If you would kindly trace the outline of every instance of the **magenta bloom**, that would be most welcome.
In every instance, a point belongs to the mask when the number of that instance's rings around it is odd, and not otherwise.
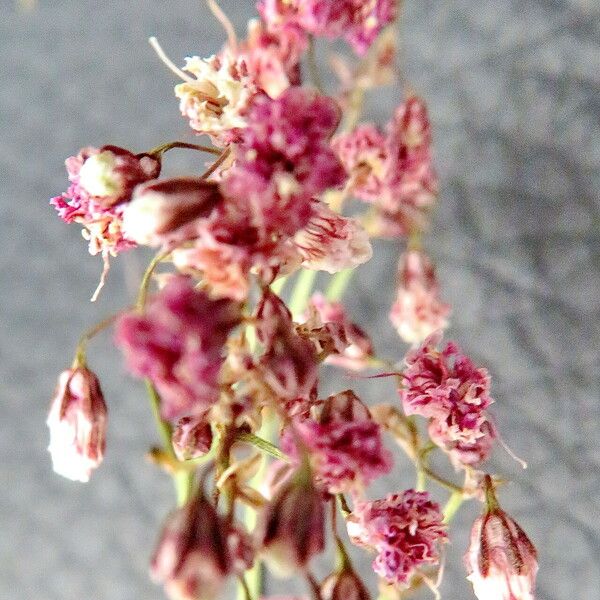
[[[366,2],[362,0],[259,0],[258,9],[262,17],[272,29],[294,26],[313,35],[331,39],[344,38],[349,42],[357,54],[364,54],[385,26],[394,20],[397,10],[397,0],[374,0]]]
[[[396,328],[401,338],[408,343],[420,343],[433,333],[447,327],[447,317],[450,311],[450,306],[441,301],[439,294],[439,285],[432,262],[423,252],[413,250],[405,252],[400,258],[398,272],[398,283],[396,299],[390,311],[390,319]]]
[[[122,230],[123,203],[129,201],[134,187],[138,184],[157,177],[160,171],[160,161],[156,158],[146,154],[135,155],[127,150],[114,146],[105,146],[99,149],[90,147],[82,149],[77,156],[66,159],[66,166],[71,184],[67,192],[50,200],[60,216],[67,223],[76,222],[84,225],[84,237],[89,240],[89,254],[107,253],[114,254],[134,246],[134,241],[126,237]]]
[[[307,224],[312,213],[311,198],[330,188],[342,185],[345,179],[345,171],[329,145],[329,139],[338,125],[340,114],[338,106],[332,99],[302,88],[290,88],[276,100],[262,98],[257,100],[250,113],[248,126],[243,132],[242,141],[236,148],[236,163],[222,183],[224,193],[237,202],[232,208],[238,221],[241,215],[246,215],[246,226],[256,230],[260,239],[293,235]]]
[[[431,130],[425,103],[417,97],[411,97],[399,106],[385,134],[371,125],[361,125],[350,133],[337,136],[332,142],[351,178],[351,188],[356,197],[374,204],[378,210],[374,219],[370,225],[373,232],[384,237],[395,237],[405,235],[411,231],[425,229],[427,225],[427,215],[434,204],[438,191],[438,180],[432,165],[431,150]]]
[[[489,455],[495,432],[494,428],[485,411],[493,401],[490,395],[490,378],[486,369],[476,367],[468,357],[462,354],[454,343],[448,342],[441,351],[436,348],[442,338],[439,334],[428,337],[421,347],[408,353],[406,359],[407,366],[403,374],[403,387],[399,392],[407,415],[417,414],[430,419],[429,432],[434,442],[447,451],[456,464],[478,464]]]
[[[297,421],[294,425],[295,430],[310,453],[317,481],[331,494],[354,491],[359,492],[375,478],[388,472],[392,465],[391,453],[383,446],[380,427],[373,421],[367,408],[350,389],[325,400],[320,416],[316,419],[311,418]],[[293,448],[293,438],[289,431],[284,442],[291,452],[297,454],[297,449]]]
[[[438,505],[431,501],[428,493],[410,489],[398,494],[390,494],[386,498],[369,502],[360,502],[347,520],[348,532],[353,543],[377,551],[377,556],[373,563],[374,571],[390,583],[407,584],[419,568],[438,564],[440,559],[439,544],[447,539],[443,518]]]
[[[56,391],[52,401],[47,421],[50,432],[50,443],[48,449],[51,454],[54,472],[74,481],[87,482],[93,470],[99,466],[103,459],[106,443],[107,409],[98,379],[94,373],[84,366],[63,371],[60,375]]]
[[[149,302],[145,314],[131,312],[120,318],[116,327],[116,343],[124,352],[128,367],[134,375],[150,379],[156,387],[161,397],[161,409],[164,419],[175,420],[185,416],[200,414],[217,401],[219,392],[219,373],[223,361],[222,352],[229,333],[240,322],[240,310],[238,304],[228,300],[212,300],[204,292],[195,290],[191,281],[183,277],[175,277]]]

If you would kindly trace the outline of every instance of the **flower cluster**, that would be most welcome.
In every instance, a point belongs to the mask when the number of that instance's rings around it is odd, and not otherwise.
[[[397,288],[396,297],[390,312],[390,318],[402,339],[410,344],[419,343],[435,332],[446,328],[450,306],[442,302],[439,297],[439,286],[433,265],[430,260],[422,251],[410,250],[401,256],[399,263],[398,274],[399,284]]]
[[[223,361],[222,350],[229,333],[240,321],[240,310],[236,303],[225,299],[212,300],[203,292],[194,290],[191,281],[181,277],[174,277],[149,303],[144,314],[133,312],[120,317],[116,329],[116,343],[124,352],[130,371],[137,376],[147,378],[154,384],[161,397],[161,411],[164,419],[175,420],[185,416],[202,414],[216,402],[219,394],[219,372]]]
[[[407,356],[400,395],[406,415],[420,415],[429,419],[429,431],[432,441],[448,452],[454,465],[477,465],[487,458],[491,450],[496,431],[485,410],[493,401],[490,395],[490,378],[486,369],[476,367],[468,357],[462,354],[454,343],[448,342],[441,350],[437,349],[441,339],[441,335],[432,335],[418,349],[410,351]]]
[[[325,600],[370,600],[369,589],[351,562],[338,520],[344,518],[350,542],[376,555],[372,565],[384,592],[403,597],[424,583],[433,588],[443,572],[441,549],[449,539],[447,525],[463,500],[485,500],[486,511],[475,523],[465,565],[479,600],[533,600],[537,561],[533,545],[512,518],[499,508],[491,476],[479,470],[498,434],[489,416],[490,378],[451,342],[440,345],[450,308],[442,301],[433,265],[424,248],[429,214],[437,197],[437,179],[432,165],[430,124],[424,102],[413,95],[400,103],[385,131],[360,121],[362,97],[371,89],[389,82],[393,73],[395,0],[258,0],[259,19],[251,21],[242,40],[214,0],[206,1],[227,31],[227,42],[211,58],[188,57],[182,70],[173,64],[153,37],[151,43],[163,61],[181,79],[174,91],[193,134],[208,136],[210,146],[175,140],[139,154],[114,146],[88,147],[67,160],[70,189],[51,201],[63,220],[83,225],[91,254],[102,253],[106,272],[109,256],[139,245],[157,250],[141,279],[136,302],[81,334],[72,367],[61,374],[47,420],[54,471],[72,480],[87,481],[104,458],[108,412],[98,378],[87,366],[87,345],[97,333],[114,324],[114,340],[131,375],[144,380],[162,445],[151,447],[147,458],[174,478],[178,507],[167,516],[151,562],[151,574],[172,600],[213,600],[235,579],[245,600],[260,600],[262,562],[278,577],[305,576],[315,597]],[[371,260],[371,235],[398,238],[403,247],[390,319],[402,339],[413,346],[403,360],[382,358],[369,334],[351,318],[342,298],[356,268]],[[397,443],[417,472],[417,490],[401,488],[379,500],[369,500],[369,485],[392,471],[393,459],[386,436]],[[338,56],[331,60],[342,85],[329,97],[321,87],[314,38],[345,39],[360,58],[349,52],[352,67]],[[350,377],[366,382],[375,377],[399,382],[401,403],[333,387],[329,366],[355,371]],[[161,178],[163,157],[175,147],[215,155],[204,173]],[[325,550],[329,527],[337,552],[337,564],[321,582],[312,577],[310,561]],[[451,481],[438,473],[430,455],[440,449],[456,468]],[[451,492],[443,511],[425,488],[436,484]],[[311,72],[314,85],[305,85],[304,73]]]
[[[385,133],[370,124],[360,125],[352,132],[339,135],[333,140],[333,144],[350,176],[349,189],[356,197],[373,205],[373,210],[369,217],[369,228],[374,234],[385,237],[396,237],[425,230],[428,224],[427,217],[433,206],[438,193],[438,181],[432,165],[431,150],[431,131],[429,119],[424,102],[416,97],[412,97],[398,107]]]
[[[384,499],[359,503],[347,521],[348,533],[354,543],[374,550],[378,553],[373,564],[374,571],[388,582],[406,584],[417,571],[424,566],[437,564],[439,560],[439,545],[447,539],[441,513],[438,505],[431,501],[428,492],[418,492],[410,489],[400,494],[391,494]]]

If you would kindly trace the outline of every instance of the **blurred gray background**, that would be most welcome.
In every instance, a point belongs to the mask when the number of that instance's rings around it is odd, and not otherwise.
[[[531,464],[525,473],[500,450],[490,464],[514,482],[501,491],[501,501],[526,529],[540,550],[539,600],[600,600],[600,394],[599,377],[600,239],[600,6],[596,0],[406,0],[402,21],[402,70],[409,83],[429,101],[435,132],[435,152],[443,193],[428,247],[438,265],[445,297],[455,308],[449,335],[493,373],[494,413],[507,443]],[[73,484],[52,474],[47,453],[46,411],[58,372],[69,365],[80,330],[128,302],[130,288],[146,258],[139,253],[115,260],[107,286],[96,306],[87,302],[101,272],[100,260],[89,256],[77,226],[64,226],[48,205],[48,198],[66,189],[63,160],[84,145],[118,144],[142,151],[168,140],[191,138],[171,91],[175,81],[146,44],[147,37],[155,33],[176,63],[189,54],[209,55],[222,45],[223,33],[200,1],[40,0],[32,12],[21,12],[11,0],[0,0],[0,115],[1,245],[0,396],[3,423],[0,439],[0,598],[26,600],[124,600],[162,598],[162,591],[147,580],[147,561],[160,522],[172,503],[171,482],[142,458],[155,436],[141,385],[127,378],[107,335],[92,346],[91,363],[101,377],[111,413],[107,458],[88,485]],[[405,349],[386,321],[392,296],[397,247],[378,243],[376,259],[361,269],[348,300],[351,312],[373,334],[382,355],[399,358]],[[454,536],[443,593],[450,600],[472,598],[461,567],[467,528],[479,509],[471,503],[451,527]],[[371,101],[372,117],[383,123],[398,100],[397,91],[387,89]],[[221,1],[241,33],[245,20],[255,12],[251,1]],[[360,386],[371,401],[395,400],[392,383],[379,381]],[[201,158],[174,153],[168,157],[172,172],[201,168]],[[412,485],[410,471],[401,468],[398,475],[376,487],[375,494]],[[302,589],[283,583],[278,590]]]

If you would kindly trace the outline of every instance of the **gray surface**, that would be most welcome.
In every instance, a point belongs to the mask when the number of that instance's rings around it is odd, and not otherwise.
[[[600,271],[599,173],[600,11],[595,0],[406,0],[403,33],[406,77],[429,100],[435,128],[437,162],[442,179],[443,199],[428,246],[439,265],[446,297],[455,307],[451,335],[494,373],[495,415],[508,444],[531,462],[524,473],[499,451],[494,461],[515,483],[503,491],[502,499],[541,549],[539,600],[600,600],[599,534],[600,458],[598,423],[600,415],[598,366]],[[172,79],[152,55],[144,39],[156,33],[174,59],[195,51],[203,56],[216,49],[221,32],[196,0],[149,1],[43,1],[33,15],[18,14],[9,0],[0,5],[0,178],[2,182],[0,370],[3,433],[0,440],[0,599],[122,600],[163,597],[146,578],[146,563],[158,524],[171,502],[170,482],[143,461],[143,454],[154,434],[141,388],[124,377],[120,360],[105,342],[95,345],[91,360],[101,376],[112,414],[106,463],[87,486],[74,484],[52,475],[46,450],[45,411],[58,372],[67,365],[79,330],[127,301],[122,282],[140,269],[141,257],[116,262],[104,294],[96,306],[86,303],[97,279],[100,263],[88,255],[76,227],[63,226],[47,205],[47,198],[65,187],[62,159],[84,145],[111,142],[142,149],[187,133],[171,94]],[[391,299],[395,249],[378,245],[379,258],[361,271],[349,306],[376,336],[382,355],[399,355],[403,350],[384,317]],[[452,526],[457,533],[443,591],[449,600],[471,597],[460,567],[466,526],[476,513],[473,505]],[[251,2],[221,2],[239,26],[252,11]],[[368,388],[373,400],[394,398],[391,384],[379,382]],[[378,99],[380,113],[391,110],[394,96],[387,92]],[[174,171],[198,164],[178,154]],[[411,485],[406,472],[389,484],[399,487]]]

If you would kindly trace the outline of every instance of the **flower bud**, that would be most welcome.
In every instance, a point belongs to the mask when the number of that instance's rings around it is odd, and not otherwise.
[[[476,596],[480,600],[534,600],[535,581],[538,568],[536,549],[518,524],[500,508],[494,494],[492,481],[488,474],[485,478],[486,501],[487,507],[483,515],[477,518],[472,528],[470,546],[464,558],[465,565]]]
[[[211,447],[213,438],[211,426],[204,414],[198,417],[184,417],[179,420],[173,432],[172,439],[172,443],[174,451],[178,459],[182,461],[198,458],[208,453]]]
[[[56,473],[75,481],[87,482],[93,469],[97,468],[102,461],[105,448],[107,410],[98,379],[94,373],[84,367],[77,367],[63,371],[59,377],[57,388],[52,402],[47,420],[47,424],[50,430],[50,443],[48,449],[52,456],[53,468]]]
[[[126,206],[123,217],[123,228],[126,236],[141,245],[158,246],[170,242],[180,242],[198,236],[198,226],[197,219],[209,216],[222,199],[217,185],[199,178],[189,177],[181,177],[163,180],[146,182],[135,189],[132,201]]]
[[[218,594],[226,577],[236,569],[241,539],[240,534],[231,528],[218,514],[213,506],[201,493],[183,506],[175,510],[167,519],[151,562],[151,576],[157,582],[164,584],[167,595],[174,600],[197,600],[213,598]]]
[[[322,600],[370,600],[370,596],[368,591],[358,575],[350,568],[345,568],[332,574],[324,580],[321,586],[321,596]]]
[[[290,577],[297,569],[303,569],[314,555],[324,551],[324,510],[322,497],[314,487],[309,470],[303,465],[289,483],[280,488],[271,502],[265,509],[260,530],[262,546],[265,553],[265,559],[275,574],[282,577]]]

